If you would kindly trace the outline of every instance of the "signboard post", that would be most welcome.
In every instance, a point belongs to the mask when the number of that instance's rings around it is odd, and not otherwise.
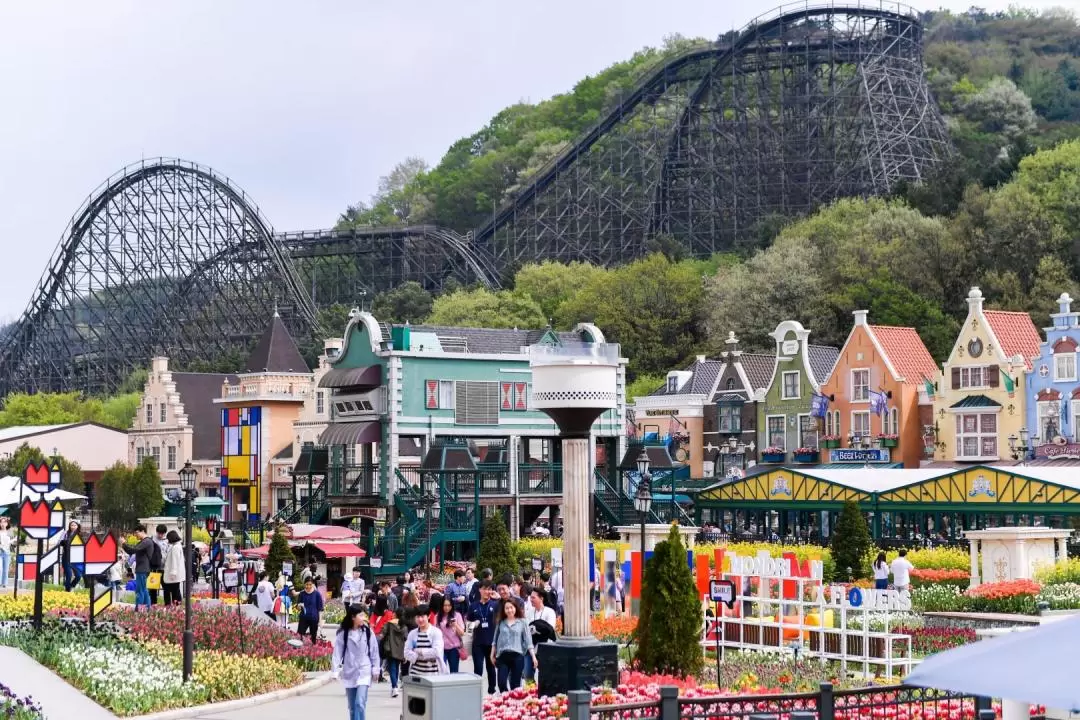
[[[727,605],[729,609],[734,605],[736,590],[734,582],[729,580],[711,580],[710,585],[710,597],[714,605],[714,620],[715,624],[714,635],[718,677],[724,654],[724,644],[720,641],[723,628],[721,604]]]

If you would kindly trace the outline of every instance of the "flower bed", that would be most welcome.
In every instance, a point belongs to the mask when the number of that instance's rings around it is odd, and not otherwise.
[[[1045,586],[1049,585],[1070,584],[1080,584],[1080,558],[1073,558],[1051,565],[1042,565],[1035,570],[1035,580]]]
[[[1080,609],[1080,584],[1070,582],[1043,586],[1037,600],[1047,602],[1052,610],[1063,610]]]
[[[598,639],[604,642],[610,642],[620,644],[625,644],[631,641],[633,633],[637,626],[637,618],[620,616],[606,617],[595,615],[590,619],[590,631]]]
[[[950,569],[915,568],[910,574],[913,587],[921,587],[929,585],[953,585],[961,589],[966,589],[970,582],[970,571]]]
[[[89,603],[89,598],[86,590],[71,592],[44,590],[43,595],[43,609],[45,613],[58,610],[71,610],[88,609]],[[0,620],[16,620],[30,617],[33,613],[34,603],[33,591],[22,591],[17,598],[10,595],[0,595]]]
[[[251,620],[245,616],[239,616],[235,607],[223,605],[193,607],[193,628],[196,649],[213,649],[236,655],[245,655],[261,658],[276,658],[290,662],[303,671],[316,671],[329,669],[332,646],[323,640],[314,646],[304,638],[302,647],[293,647],[287,642],[300,636],[275,624]],[[177,607],[156,607],[147,612],[139,612],[127,607],[110,610],[110,618],[137,638],[155,640],[176,645],[180,644],[184,626],[183,608]]]
[[[1036,598],[1042,589],[1039,584],[1029,580],[1014,580],[1003,582],[987,583],[968,589],[963,595],[963,607],[965,611],[1016,614],[1034,614],[1036,610]]]
[[[0,716],[8,720],[44,720],[43,712],[39,704],[30,697],[21,697],[4,684],[0,682]]]
[[[912,652],[917,656],[923,657],[957,647],[975,642],[977,638],[975,630],[970,628],[921,627],[900,626],[891,631],[898,633],[910,635],[912,639]]]

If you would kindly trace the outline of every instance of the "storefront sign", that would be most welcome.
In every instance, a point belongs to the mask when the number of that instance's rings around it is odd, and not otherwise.
[[[357,518],[364,517],[379,520],[384,520],[386,511],[385,508],[340,507],[331,507],[331,519],[338,520],[349,518]]]
[[[890,463],[890,448],[875,448],[873,449],[833,449],[829,450],[829,463]]]
[[[679,409],[651,409],[645,411],[645,415],[651,417],[674,416],[679,416]]]
[[[1067,458],[1072,459],[1080,458],[1080,443],[1061,444],[1051,443],[1046,443],[1035,448],[1035,457],[1040,458],[1063,459]]]

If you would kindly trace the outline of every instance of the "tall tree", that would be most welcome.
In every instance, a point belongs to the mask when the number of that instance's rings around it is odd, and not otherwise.
[[[844,505],[839,517],[831,539],[831,554],[836,567],[836,573],[850,581],[863,578],[866,574],[865,559],[874,545],[864,515],[855,501],[847,501]]]
[[[483,522],[483,534],[478,551],[476,564],[478,569],[490,568],[493,572],[493,577],[498,578],[507,573],[516,573],[521,569],[516,566],[511,546],[510,536],[501,511],[497,510]]]
[[[515,290],[529,297],[538,303],[546,317],[555,318],[562,304],[573,297],[603,270],[587,262],[573,262],[565,264],[548,260],[540,263],[524,265],[516,274],[514,280]]]
[[[288,562],[295,563],[295,556],[289,545],[285,533],[279,530],[283,527],[279,525],[275,530],[272,536],[265,565],[265,569],[269,575],[270,582],[276,582],[282,571],[283,563]]]
[[[659,673],[683,677],[696,676],[703,668],[703,655],[700,645],[702,614],[694,580],[687,559],[687,551],[676,524],[672,524],[667,539],[657,544],[645,568],[641,599],[640,619],[634,631],[639,669],[647,673]]]
[[[494,292],[482,288],[473,290],[461,290],[436,298],[427,322],[434,325],[470,327],[536,329],[545,327],[548,323],[539,305],[531,299],[519,293],[504,291]]]
[[[161,511],[164,501],[159,471],[152,457],[147,457],[134,470],[120,461],[106,469],[96,484],[96,505],[104,525],[126,532],[135,527],[141,518],[154,516]]]
[[[431,313],[433,304],[433,296],[416,281],[408,281],[393,289],[378,295],[373,302],[372,314],[381,321],[393,323],[420,323]]]

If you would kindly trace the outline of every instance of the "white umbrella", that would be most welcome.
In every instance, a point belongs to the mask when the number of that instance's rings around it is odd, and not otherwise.
[[[0,507],[15,506],[20,504],[20,498],[37,501],[43,498],[41,494],[33,491],[26,487],[22,488],[20,496],[21,477],[8,476],[0,479]],[[44,498],[49,501],[59,500],[63,501],[72,500],[86,499],[86,496],[58,488],[54,490],[44,494]]]
[[[1077,668],[1069,659],[1074,657],[1080,644],[1080,617],[1072,617],[1058,621],[1046,623],[1035,629],[1011,633],[933,655],[924,660],[904,680],[905,684],[999,698],[1076,712],[1080,710],[1080,685],[1077,681]]]

